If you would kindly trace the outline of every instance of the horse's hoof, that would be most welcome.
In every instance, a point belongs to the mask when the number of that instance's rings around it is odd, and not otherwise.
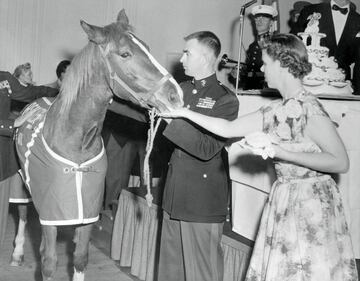
[[[13,256],[10,263],[10,266],[18,267],[19,266],[23,266],[24,262],[24,255],[20,255],[22,256],[16,257]]]

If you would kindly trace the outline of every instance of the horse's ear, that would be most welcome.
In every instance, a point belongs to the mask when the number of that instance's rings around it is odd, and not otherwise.
[[[85,22],[81,20],[80,23],[83,29],[87,34],[88,35],[88,39],[93,42],[98,44],[102,44],[105,43],[106,39],[106,37],[104,33],[103,28],[88,24]]]
[[[125,9],[122,9],[119,13],[117,17],[117,22],[119,22],[126,25],[129,25],[129,20],[125,12]]]

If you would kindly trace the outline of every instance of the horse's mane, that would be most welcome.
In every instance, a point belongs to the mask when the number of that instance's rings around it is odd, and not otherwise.
[[[78,95],[83,87],[92,83],[92,77],[99,69],[97,62],[101,61],[101,54],[98,45],[90,41],[73,59],[66,71],[60,90],[60,95],[61,103],[60,114],[67,114],[72,104],[77,98]],[[111,38],[121,37],[124,32],[132,31],[132,27],[130,25],[122,23],[115,23],[104,27],[104,31],[108,38],[113,37]]]
[[[68,111],[72,103],[76,100],[81,88],[86,85],[91,83],[91,78],[96,70],[95,64],[95,60],[99,57],[99,51],[97,45],[91,42],[89,42],[73,59],[70,64],[66,71],[64,79],[63,79],[60,91],[60,97],[62,101],[60,112],[62,114],[66,114]]]

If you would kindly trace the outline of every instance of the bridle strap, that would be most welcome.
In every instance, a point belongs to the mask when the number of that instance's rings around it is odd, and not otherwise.
[[[149,90],[149,94],[152,96],[154,95],[159,91],[163,84],[171,78],[172,78],[172,75],[169,73],[168,73],[162,77],[163,78],[159,80],[155,86],[150,92]]]
[[[104,59],[108,70],[110,74],[110,78],[111,88],[114,89],[114,81],[115,81],[123,88],[136,100],[140,103],[140,105],[148,109],[149,109],[149,106],[143,98],[138,95],[140,94],[136,92],[131,88],[122,80],[121,80],[117,74],[112,68],[108,59],[107,58],[109,51],[108,44],[106,49],[104,50],[99,44],[99,47]],[[173,76],[169,73],[168,73],[162,77],[156,84],[155,87],[148,92],[151,96],[155,95],[160,89],[164,83],[166,83]]]

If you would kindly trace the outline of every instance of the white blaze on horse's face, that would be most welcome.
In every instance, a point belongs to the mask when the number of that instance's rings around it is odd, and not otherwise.
[[[108,68],[111,75],[110,79],[114,82],[112,87],[113,93],[123,98],[124,89],[128,95],[128,99],[146,108],[154,107],[160,112],[172,110],[183,106],[183,93],[180,87],[172,76],[168,72],[165,68],[161,66],[149,52],[142,42],[129,32],[126,32],[119,40],[118,42],[108,43],[104,49],[100,45],[100,49],[104,57]]]
[[[158,70],[163,76],[164,78],[169,77],[167,80],[175,87],[177,95],[181,99],[177,100],[176,95],[170,95],[171,100],[170,101],[170,108],[163,109],[162,111],[165,110],[173,109],[184,106],[183,105],[183,92],[182,90],[176,81],[162,65],[153,57],[145,46],[135,37],[131,34],[130,35],[131,37],[133,42],[140,47],[140,48],[147,56],[151,62]],[[154,102],[154,104],[149,104],[152,105],[157,106],[156,103],[156,99],[160,99],[160,103],[163,100],[162,95],[166,97],[169,93],[163,92],[167,90],[165,83],[161,83],[160,87],[154,94],[153,98],[150,99],[150,102]],[[176,102],[175,107],[173,106],[173,102]]]

